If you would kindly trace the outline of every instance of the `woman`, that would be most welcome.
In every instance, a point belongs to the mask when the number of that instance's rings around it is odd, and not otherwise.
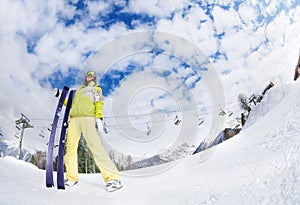
[[[116,167],[106,152],[99,138],[96,128],[96,121],[99,121],[103,119],[103,101],[102,90],[96,82],[96,74],[93,70],[86,73],[83,85],[79,90],[77,90],[74,96],[70,113],[70,120],[68,128],[66,147],[65,163],[66,167],[66,186],[72,186],[78,183],[79,178],[78,173],[77,151],[79,140],[82,133],[85,138],[86,142],[93,155],[96,165],[100,170],[103,178],[106,183],[106,190],[110,192],[121,188],[122,184]]]

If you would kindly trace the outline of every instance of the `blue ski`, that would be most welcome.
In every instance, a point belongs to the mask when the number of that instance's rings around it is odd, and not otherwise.
[[[64,153],[65,141],[66,131],[67,131],[69,115],[72,103],[75,90],[71,90],[69,94],[68,101],[65,110],[64,117],[63,119],[61,132],[59,146],[58,154],[57,167],[57,188],[60,189],[65,189],[64,178]]]
[[[69,90],[70,89],[66,86],[64,86],[63,90],[58,103],[54,117],[48,145],[47,159],[46,164],[46,187],[52,187],[54,186],[53,175],[53,153],[55,136],[58,122],[59,118],[63,105],[65,99]]]

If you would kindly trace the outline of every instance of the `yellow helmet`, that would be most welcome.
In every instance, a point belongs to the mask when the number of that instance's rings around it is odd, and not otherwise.
[[[86,76],[91,76],[96,77],[96,73],[93,71],[88,71],[85,76],[88,77]]]

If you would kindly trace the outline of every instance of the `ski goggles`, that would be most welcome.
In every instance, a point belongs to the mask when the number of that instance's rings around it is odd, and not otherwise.
[[[96,73],[93,71],[88,71],[85,76],[88,77],[86,76],[91,76],[96,77]]]

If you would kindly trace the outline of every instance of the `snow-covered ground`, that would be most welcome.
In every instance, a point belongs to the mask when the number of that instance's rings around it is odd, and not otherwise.
[[[122,172],[122,179],[124,186],[121,190],[111,193],[105,192],[105,185],[100,174],[80,174],[80,181],[78,186],[61,190],[45,187],[45,171],[40,170],[33,165],[10,157],[0,158],[0,204],[90,204],[139,204],[187,205],[192,204],[293,204],[300,204],[300,99],[300,87],[299,82],[292,86],[290,90],[276,106],[263,116],[258,114],[256,118],[254,109],[251,120],[256,119],[253,123],[234,137],[212,148],[174,163],[132,171]],[[263,100],[273,101],[270,97]]]

